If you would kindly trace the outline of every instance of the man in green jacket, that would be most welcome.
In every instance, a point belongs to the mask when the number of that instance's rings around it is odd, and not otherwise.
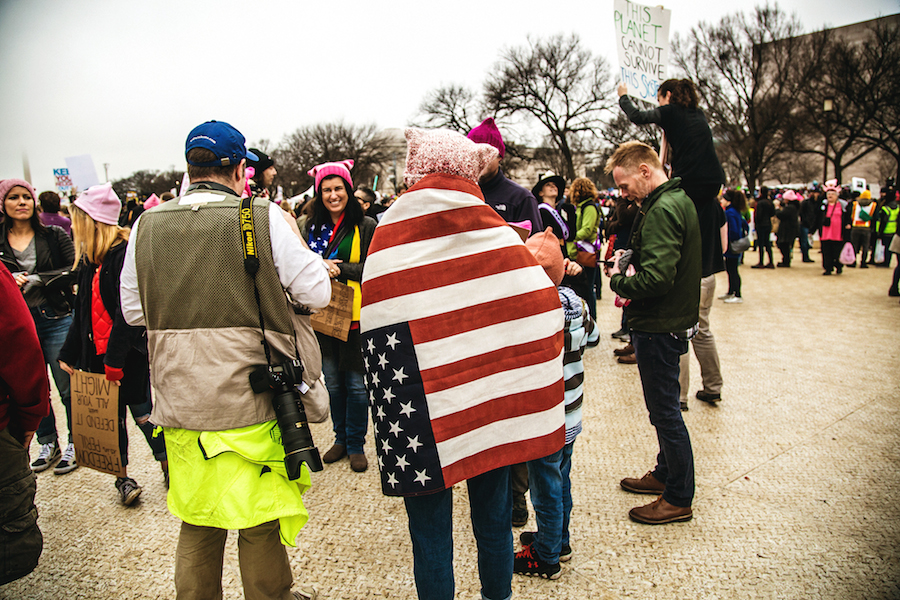
[[[635,201],[641,209],[634,223],[630,244],[634,274],[629,276],[621,272],[619,262],[625,251],[617,250],[614,263],[608,270],[612,290],[629,301],[626,312],[651,423],[656,429],[660,448],[656,467],[641,478],[626,478],[620,483],[624,490],[636,493],[660,495],[653,503],[632,509],[629,514],[633,520],[650,525],[691,520],[694,489],[694,468],[690,438],[682,417],[679,401],[679,362],[698,326],[701,270],[701,240],[697,213],[691,200],[680,187],[680,178],[668,179],[655,151],[645,144],[633,141],[621,145],[606,163],[605,171],[612,174],[623,195]]]

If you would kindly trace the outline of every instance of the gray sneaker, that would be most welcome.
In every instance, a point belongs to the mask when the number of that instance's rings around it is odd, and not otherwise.
[[[56,442],[43,444],[36,460],[32,462],[31,466],[32,472],[41,472],[51,467],[61,456],[60,450]]]
[[[138,498],[142,492],[142,488],[132,479],[127,477],[121,478],[121,477],[116,480],[115,486],[119,493],[121,503],[126,506],[130,506]]]
[[[62,457],[60,461],[54,469],[54,473],[58,475],[65,474],[77,469],[79,465],[77,465],[74,444],[70,442],[64,452],[62,453]]]

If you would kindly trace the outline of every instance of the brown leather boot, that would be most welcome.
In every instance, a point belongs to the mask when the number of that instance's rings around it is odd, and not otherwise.
[[[322,461],[325,463],[333,463],[337,461],[346,456],[346,450],[344,446],[335,444],[322,456]]]
[[[621,364],[637,364],[636,355],[634,354],[631,354],[617,357],[617,361]]]
[[[368,466],[368,462],[366,456],[363,454],[350,454],[349,457],[351,469],[356,472],[363,472],[367,470]]]
[[[614,349],[613,352],[615,356],[626,356],[634,354],[635,352],[634,346],[630,343],[622,348]]]
[[[626,478],[620,481],[621,487],[625,490],[633,493],[659,495],[665,491],[665,484],[657,480],[649,470],[642,478]]]
[[[647,505],[631,509],[629,513],[630,518],[637,522],[654,525],[676,522],[687,521],[692,519],[692,508],[675,506],[667,502],[660,496],[657,500]]]

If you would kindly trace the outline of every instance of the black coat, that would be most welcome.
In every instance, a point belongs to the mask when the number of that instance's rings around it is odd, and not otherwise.
[[[778,245],[783,245],[792,244],[795,239],[799,236],[799,202],[795,201],[790,201],[785,204],[779,209],[775,211],[775,215],[780,221],[777,234]]]
[[[128,404],[140,404],[148,399],[149,387],[149,367],[146,332],[146,328],[127,325],[121,312],[119,284],[126,251],[126,243],[120,243],[109,250],[100,267],[99,288],[102,303],[113,322],[106,354],[97,354],[93,338],[92,313],[92,280],[97,269],[95,265],[83,261],[77,270],[78,292],[75,301],[74,319],[58,359],[78,369],[95,373],[104,373],[104,365],[125,371],[119,396]]]
[[[47,303],[57,316],[64,316],[70,313],[74,305],[74,296],[71,288],[75,282],[75,274],[72,268],[74,260],[74,246],[72,241],[62,228],[55,226],[47,226],[44,232],[35,232],[36,272],[43,282],[43,293]],[[0,260],[11,273],[22,271],[6,235],[2,235],[0,241]],[[6,229],[0,228],[5,233]]]

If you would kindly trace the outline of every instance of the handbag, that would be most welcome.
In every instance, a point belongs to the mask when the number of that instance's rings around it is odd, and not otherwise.
[[[856,255],[855,250],[853,246],[849,241],[843,247],[841,252],[839,256],[839,262],[843,265],[848,265],[855,264],[856,260]]]
[[[752,243],[751,238],[749,232],[747,235],[731,242],[729,245],[731,252],[736,254],[740,254],[746,251],[751,247]]]

